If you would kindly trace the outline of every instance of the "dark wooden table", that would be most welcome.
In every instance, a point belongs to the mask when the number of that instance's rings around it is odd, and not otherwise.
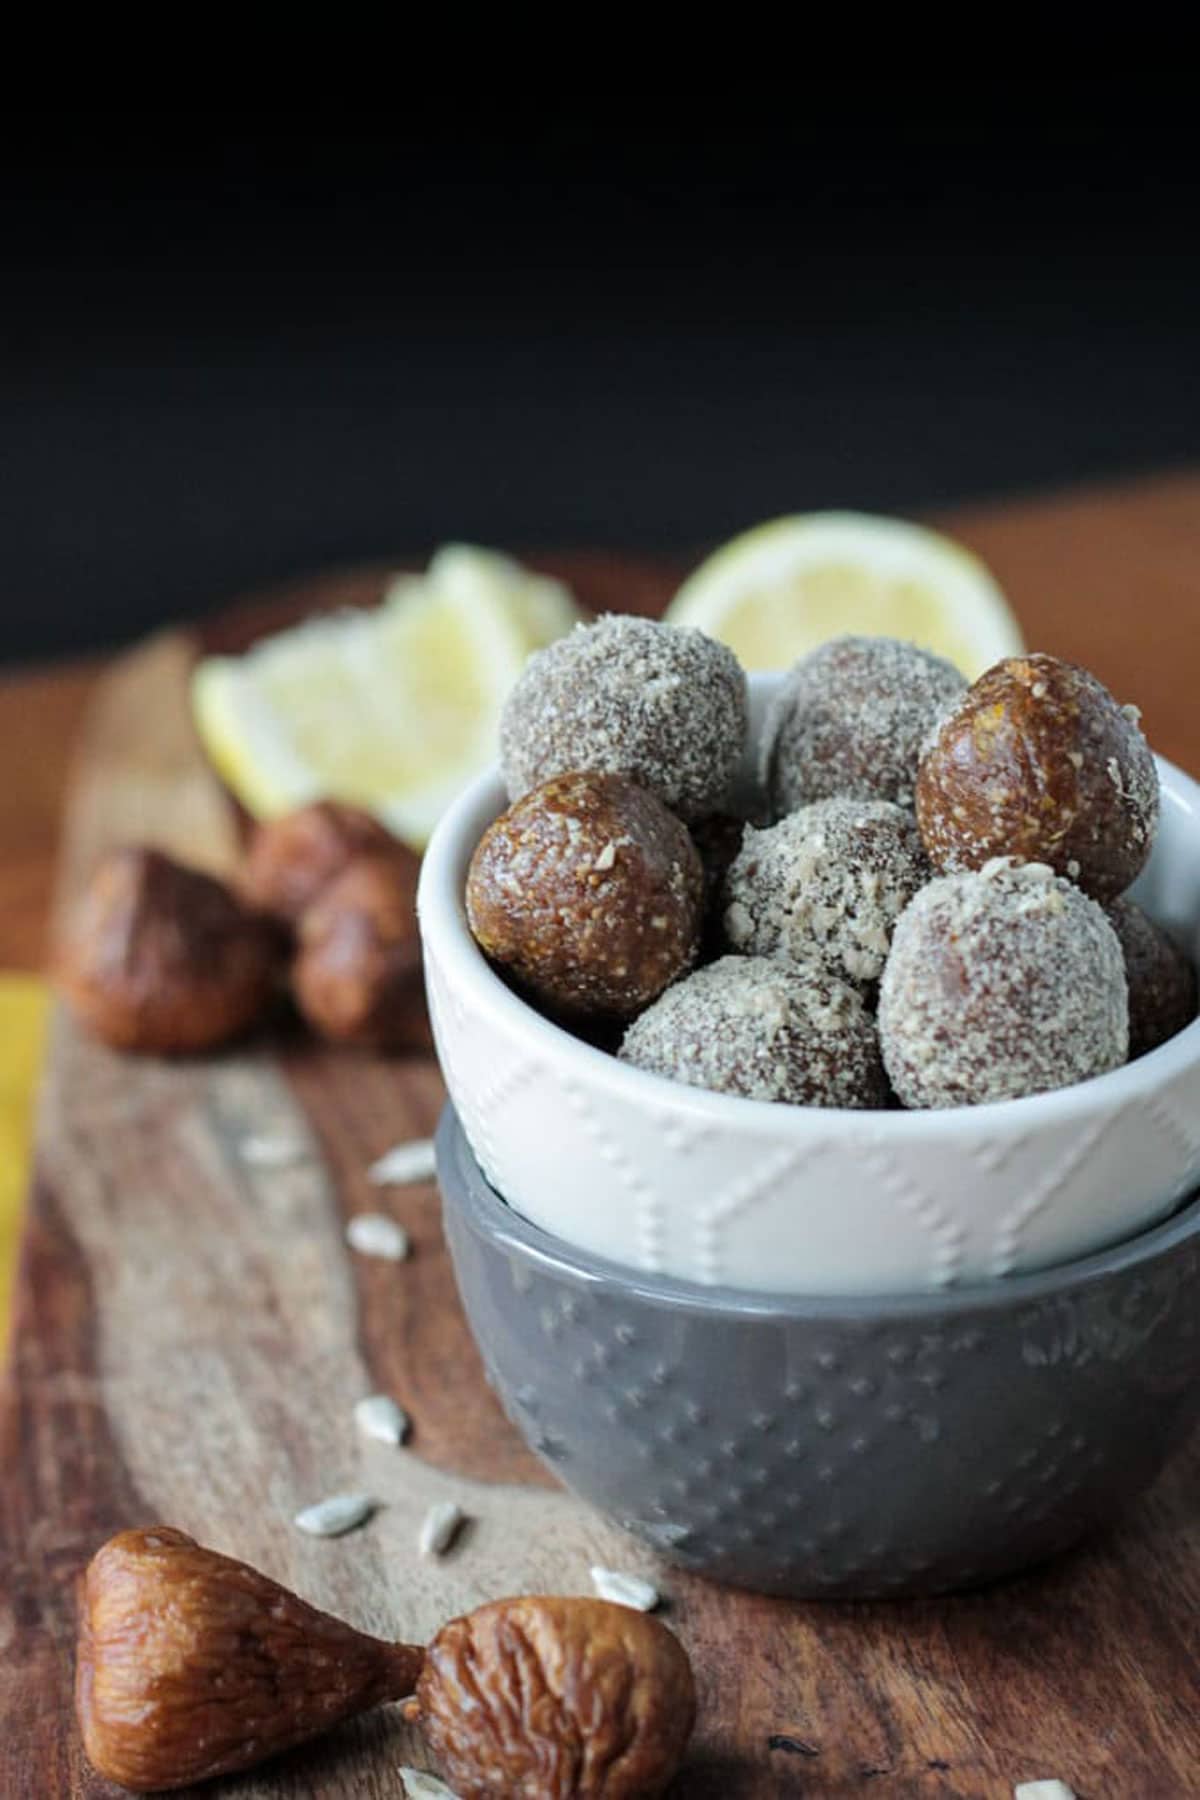
[[[519,1586],[585,1590],[588,1560],[645,1569],[646,1555],[553,1487],[497,1412],[458,1310],[431,1189],[373,1190],[365,1168],[391,1142],[428,1131],[442,1098],[430,1058],[389,1062],[320,1050],[285,1031],[227,1057],[188,1064],[131,1063],[88,1044],[60,1017],[52,1034],[7,1376],[0,1385],[0,1800],[107,1794],[79,1754],[69,1708],[75,1574],[110,1530],[161,1517],[253,1562],[360,1625],[404,1635],[428,1632],[449,1612]],[[1090,1799],[1168,1800],[1200,1791],[1200,1459],[1194,1446],[1112,1534],[1043,1572],[973,1597],[889,1606],[795,1605],[721,1591],[668,1570],[659,1575],[698,1670],[702,1711],[692,1756],[674,1792],[684,1800],[783,1795],[1007,1796],[1014,1781],[1057,1774]],[[183,682],[197,639],[174,634],[123,662],[11,676],[0,683],[0,734],[10,774],[0,795],[0,967],[40,967],[57,859],[67,889],[98,844],[141,828],[221,865],[236,853],[236,824],[189,741]],[[989,560],[1017,606],[1031,644],[1079,658],[1141,707],[1154,745],[1184,765],[1200,767],[1200,477],[1179,478],[959,516],[947,522]],[[420,1745],[391,1709],[224,1791],[243,1797],[396,1794],[396,1765],[421,1758]],[[222,616],[203,632],[205,643],[232,646],[319,603],[371,598],[378,571],[313,583]],[[572,579],[589,605],[653,607],[670,591],[673,571],[607,557],[540,558]],[[387,1504],[368,1530],[331,1545],[301,1540],[286,1521],[298,1503],[351,1484],[375,1487]],[[384,1207],[410,1227],[415,1255],[398,1270],[347,1257],[340,1234],[344,1215]],[[416,1421],[411,1452],[365,1450],[346,1426],[352,1400],[377,1387],[396,1393]],[[431,1498],[457,1496],[476,1522],[458,1554],[431,1569],[413,1554],[414,1525]],[[295,1164],[272,1171],[247,1167],[238,1146],[265,1131],[296,1145]]]

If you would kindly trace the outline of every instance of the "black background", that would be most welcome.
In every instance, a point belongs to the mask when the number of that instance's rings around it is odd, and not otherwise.
[[[1004,84],[860,81],[729,115],[699,95],[684,122],[634,98],[608,104],[604,126],[538,96],[488,118],[443,80],[443,103],[395,124],[331,117],[8,115],[0,187],[0,653],[11,659],[118,641],[166,618],[213,608],[240,591],[340,560],[423,552],[452,535],[505,546],[701,547],[774,512],[832,504],[904,511],[1194,460],[1200,450],[1200,261],[1194,179],[1194,98],[1188,77],[1157,73],[1152,79]]]

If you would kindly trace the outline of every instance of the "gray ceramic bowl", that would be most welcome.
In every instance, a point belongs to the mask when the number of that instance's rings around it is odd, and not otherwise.
[[[486,1183],[449,1107],[437,1139],[445,1224],[464,1305],[494,1388],[526,1441],[574,1492],[674,1561],[720,1582],[794,1596],[897,1595],[967,1587],[1024,1567],[1066,1548],[1142,1491],[1200,1414],[1200,1200],[1133,1240],[1057,1269],[942,1295],[839,1300],[744,1293],[627,1271],[549,1235],[513,1212]]]

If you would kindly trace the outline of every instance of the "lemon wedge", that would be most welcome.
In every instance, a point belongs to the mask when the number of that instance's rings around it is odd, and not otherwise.
[[[439,816],[463,784],[494,758],[500,710],[530,651],[568,629],[582,616],[566,588],[493,553],[456,544],[438,552],[425,575],[397,577],[377,609],[321,617],[263,641],[242,657],[208,657],[193,675],[193,710],[201,740],[219,773],[253,816],[270,818],[318,798],[337,798],[365,807],[414,847],[423,848]]]
[[[948,658],[972,679],[996,661],[1024,649],[1020,628],[998,584],[977,556],[943,535],[909,522],[853,512],[828,512],[782,517],[739,535],[709,557],[684,583],[665,614],[672,624],[696,626],[729,645],[748,669],[784,669],[817,645],[839,634],[883,635],[908,640]]]

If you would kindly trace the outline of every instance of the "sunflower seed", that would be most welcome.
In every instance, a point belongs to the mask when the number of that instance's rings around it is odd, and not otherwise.
[[[357,1402],[354,1408],[354,1417],[357,1428],[364,1437],[393,1446],[401,1446],[407,1435],[410,1423],[407,1415],[390,1396],[379,1394],[366,1397]]]
[[[590,1571],[594,1591],[599,1598],[642,1612],[652,1612],[660,1603],[661,1596],[652,1583],[634,1575],[593,1565]]]
[[[307,1154],[305,1145],[297,1140],[281,1136],[252,1135],[242,1139],[238,1147],[240,1159],[246,1166],[257,1169],[273,1169],[289,1167],[305,1159]]]
[[[434,1143],[430,1138],[397,1145],[373,1163],[368,1170],[368,1180],[377,1185],[406,1185],[427,1182],[434,1178],[436,1171],[436,1159]]]
[[[371,1496],[361,1493],[344,1493],[331,1496],[300,1511],[294,1516],[293,1523],[300,1530],[309,1535],[320,1537],[335,1537],[351,1531],[364,1523],[376,1509],[376,1502]]]
[[[399,1770],[405,1794],[409,1800],[459,1800],[452,1790],[436,1777],[427,1772],[403,1765]]]
[[[1067,1784],[1057,1779],[1041,1779],[1019,1784],[1014,1789],[1014,1800],[1077,1800],[1074,1791]]]
[[[450,1548],[465,1520],[465,1515],[456,1503],[449,1501],[435,1503],[426,1514],[419,1531],[418,1546],[421,1556],[442,1555]]]
[[[350,1247],[361,1254],[398,1262],[406,1259],[409,1252],[409,1238],[402,1226],[386,1215],[374,1213],[359,1214],[350,1220],[346,1228],[346,1240]]]

